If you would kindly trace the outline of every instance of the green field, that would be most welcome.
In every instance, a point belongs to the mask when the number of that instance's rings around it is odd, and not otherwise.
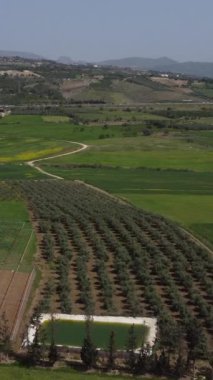
[[[55,370],[47,369],[37,369],[27,368],[15,366],[0,366],[0,376],[1,380],[51,380],[94,380],[129,380],[135,377],[108,375],[110,374],[105,374],[86,373],[78,372],[70,368],[63,369],[53,369]],[[147,378],[143,377],[143,380],[156,380],[156,378],[152,377]]]
[[[106,165],[114,167],[136,168],[140,167],[170,169],[184,169],[198,171],[208,171],[212,169],[213,153],[211,147],[199,145],[197,141],[194,143],[187,142],[187,137],[172,134],[166,137],[158,134],[154,136],[144,137],[145,136],[131,137],[126,137],[100,140],[96,141],[89,141],[89,149],[84,151],[78,155],[65,156],[51,161],[52,164],[56,163],[61,164],[65,163],[99,165]]]
[[[27,179],[46,178],[40,173],[22,163],[30,157],[39,157],[49,153],[44,149],[51,149],[51,155],[56,152],[76,149],[76,145],[69,144],[65,141],[75,141],[89,144],[89,149],[75,155],[65,156],[43,162],[44,169],[67,179],[79,179],[94,185],[126,199],[139,207],[170,217],[209,241],[213,242],[212,234],[213,216],[212,182],[213,150],[213,131],[184,131],[171,130],[161,131],[154,128],[150,136],[143,136],[144,120],[168,120],[162,116],[156,115],[155,110],[162,110],[163,106],[148,107],[148,112],[140,112],[136,109],[105,109],[101,107],[95,108],[84,107],[80,108],[75,107],[73,113],[81,119],[115,120],[120,118],[128,120],[134,118],[141,122],[136,125],[80,125],[76,125],[66,117],[56,116],[10,116],[0,121],[0,136],[3,149],[0,160],[5,160],[5,164],[0,166],[0,179]],[[194,118],[183,119],[186,124],[203,124],[212,125],[212,116],[197,118],[196,113],[200,106],[181,106],[171,106],[179,112],[177,122],[182,123],[181,112],[195,112]],[[4,157],[9,157],[10,165]],[[170,108],[165,104],[164,109]]]
[[[109,342],[109,338],[112,331],[114,331],[115,335],[115,343],[117,349],[123,349],[127,346],[128,336],[130,325],[126,324],[116,323],[112,323],[92,322],[91,327],[91,336],[94,343],[96,347],[100,348],[107,349]],[[84,321],[75,321],[55,320],[54,323],[54,335],[56,344],[70,346],[81,347],[86,334],[86,326]],[[141,325],[135,325],[134,328],[136,337],[137,347],[141,347],[143,341],[147,335],[148,331],[148,327]],[[43,327],[43,331],[47,337],[47,341],[50,342],[51,340],[51,336],[52,324],[48,322],[45,322],[42,327]]]
[[[142,112],[136,108],[132,109],[127,107],[125,110],[114,108],[113,107],[109,109],[101,107],[94,109],[84,107],[83,109],[75,108],[73,110],[73,115],[77,117],[80,121],[89,123],[94,122],[104,123],[113,122],[119,123],[120,122],[132,122],[148,120],[168,120],[168,118],[163,116],[155,115],[147,112],[147,113]],[[45,118],[44,120],[46,120],[46,116]]]
[[[42,179],[46,178],[46,175],[44,175],[32,168],[26,164],[22,163],[15,163],[13,164],[4,164],[0,165],[0,181],[3,181],[9,179],[13,180],[22,179]]]
[[[63,122],[69,122],[69,117],[65,116],[52,116],[48,115],[50,116],[43,116],[43,121],[48,122],[60,123]]]
[[[27,115],[11,115],[4,119],[0,119],[0,140],[2,144],[7,143],[5,149],[8,155],[15,154],[14,149],[18,150],[20,144],[23,143],[22,152],[25,148],[25,147],[36,150],[40,150],[40,143],[53,144],[53,147],[70,147],[70,144],[66,143],[66,141],[86,141],[94,139],[99,139],[100,134],[106,129],[98,126],[94,127],[90,126],[79,126],[70,122],[44,121],[43,116]],[[122,126],[118,127],[112,127],[107,129],[107,133],[116,136],[122,136]]]
[[[78,155],[64,156],[57,160],[58,163],[63,163],[100,164],[113,166],[130,167],[137,167],[187,169],[198,171],[206,171],[211,170],[213,158],[212,146],[213,136],[213,132],[194,132],[193,137],[187,132],[171,132],[168,134],[157,132],[150,136],[143,136],[141,132],[143,128],[143,124],[134,126],[111,126],[106,128],[103,126],[80,126],[67,122],[45,122],[41,116],[11,116],[4,120],[0,120],[0,145],[1,151],[0,162],[4,163],[13,162],[21,162],[50,155],[58,154],[63,151],[70,151],[77,148],[66,141],[74,141],[88,143],[90,148]]]
[[[3,140],[0,141],[0,146],[1,154],[0,161],[1,163],[16,162],[21,162],[43,157],[51,155],[55,155],[60,153],[61,151],[65,150],[66,145],[58,143],[54,141],[43,141],[40,139],[34,139],[29,141],[29,139],[22,140],[18,139],[9,143]],[[13,154],[10,152],[13,151]]]
[[[0,120],[0,163],[21,162],[58,154],[63,151],[71,151],[75,147],[66,140],[66,132],[62,135],[59,133],[54,133],[54,129],[48,128],[49,122],[44,122],[40,116],[24,116],[26,117],[19,116],[11,116],[7,118]],[[58,123],[54,121],[55,129],[57,129]]]
[[[44,165],[42,165],[47,171],[62,175],[65,179],[69,179],[73,180],[78,179],[91,183],[97,187],[101,187],[110,192],[117,194],[123,193],[128,194],[128,193],[137,195],[144,194],[154,195],[159,194],[182,194],[186,193],[192,195],[212,195],[212,189],[213,173],[203,172],[202,173],[190,171],[141,169],[110,168],[104,166],[98,167],[63,165],[50,166],[48,163]]]
[[[28,213],[24,202],[17,200],[0,200],[0,269],[12,270],[25,271],[30,271],[32,268],[33,255],[34,255],[36,247],[35,236],[30,223]],[[20,265],[19,266],[20,260],[22,260]]]

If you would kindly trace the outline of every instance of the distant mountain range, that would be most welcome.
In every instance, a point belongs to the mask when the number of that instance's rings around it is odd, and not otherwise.
[[[11,51],[4,50],[0,50],[0,57],[18,57],[26,59],[39,60],[44,59],[44,58],[36,54],[29,52]]]
[[[205,77],[209,77],[213,78],[213,63],[207,62],[183,62],[181,63],[171,59],[165,57],[154,59],[135,57],[128,57],[130,58],[116,59],[108,60],[98,63],[105,66],[112,66],[124,68],[127,67],[134,69],[147,70],[184,74],[192,76]]]
[[[0,50],[0,57],[9,57],[9,58],[13,57],[17,57],[25,59],[36,60],[50,60],[49,58],[45,57],[29,52],[14,51]],[[65,65],[82,64],[86,64],[86,62],[82,61],[76,61],[67,56],[61,56],[56,60],[54,60],[58,63],[67,64]]]
[[[204,77],[208,77],[213,78],[213,63],[209,62],[179,62],[166,57],[157,58],[157,59],[150,58],[132,57],[120,59],[113,59],[100,62],[94,62],[92,63],[104,66],[113,66],[123,68],[129,68],[142,70],[149,71],[156,71],[165,73],[169,72],[172,73],[183,74],[191,76]],[[0,50],[0,57],[20,57],[26,59],[37,60],[48,59],[36,54],[30,52],[10,51],[4,50]],[[70,57],[66,56],[62,56],[57,59],[56,62],[65,64],[69,65],[76,64],[87,64],[86,62],[80,61],[73,61]]]
[[[145,70],[155,70],[157,66],[158,67],[162,67],[172,65],[177,63],[177,62],[173,60],[166,57],[159,58],[155,59],[149,58],[134,57],[131,57],[127,58],[119,59],[105,60],[107,61],[100,62],[100,64],[105,65],[109,65],[116,66],[124,68],[126,67],[135,68],[141,68]]]
[[[58,63],[60,63],[68,65],[72,65],[74,62],[70,57],[66,56],[60,56],[57,60]]]

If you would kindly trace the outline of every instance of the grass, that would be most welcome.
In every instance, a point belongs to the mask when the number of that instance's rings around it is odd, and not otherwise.
[[[193,144],[189,142],[184,138],[179,135],[173,135],[165,136],[157,134],[158,135],[147,137],[140,136],[136,137],[126,137],[101,140],[88,142],[90,145],[89,149],[84,151],[77,155],[67,156],[51,160],[53,164],[57,162],[58,164],[69,163],[76,164],[105,165],[132,168],[145,167],[150,168],[173,169],[183,169],[199,171],[208,171],[212,169],[213,156],[213,152],[211,148],[206,146],[199,146],[197,142]]]
[[[15,163],[13,164],[4,164],[0,165],[0,181],[6,180],[9,179],[13,180],[24,179],[42,179],[46,178],[46,175],[44,175],[32,168],[24,164],[20,163]]]
[[[176,220],[179,222],[189,226],[193,223],[202,223],[205,216],[205,222],[211,222],[212,218],[213,207],[212,202],[212,196],[208,196],[210,195],[200,197],[200,195],[172,194],[157,194],[157,196],[153,195],[145,194],[140,198],[136,195],[128,194],[128,198],[135,204],[143,208],[148,209],[159,214],[163,214],[166,216]],[[124,193],[121,195],[125,197]]]
[[[136,109],[132,110],[130,109],[127,111],[116,109],[105,109],[101,108],[101,110],[99,109],[77,109],[72,112],[77,116],[79,120],[83,121],[94,122],[92,121],[99,122],[115,122],[135,121],[162,120],[167,120],[169,119],[163,116],[140,112]]]
[[[101,152],[94,149],[86,152],[82,152],[79,156],[68,156],[65,158],[59,158],[58,163],[64,162],[95,165],[104,165],[126,167],[132,167],[134,168],[141,167],[167,169],[187,169],[207,172],[211,167],[213,159],[213,152],[199,152],[169,151],[154,151],[148,152],[137,151],[129,152],[124,150],[122,151],[116,152],[116,150],[112,152]]]
[[[23,149],[25,146],[25,141],[35,146],[37,140],[46,142],[47,143],[57,141],[60,147],[60,143],[65,143],[65,141],[75,141],[79,142],[93,139],[97,140],[104,129],[97,126],[96,127],[90,126],[78,126],[68,122],[45,122],[42,116],[28,115],[11,115],[4,119],[0,119],[0,139],[5,142],[20,141],[24,142],[23,145]],[[121,127],[110,127],[107,131],[107,133],[117,136],[122,136],[122,131]],[[14,146],[11,145],[10,153],[14,152]],[[70,144],[65,146],[67,147],[71,145]]]
[[[71,151],[73,147],[67,140],[66,130],[63,134],[56,130],[60,129],[57,122],[52,123],[44,122],[40,116],[15,116],[11,115],[5,119],[0,120],[0,163],[22,162],[51,155],[57,154],[63,151]],[[69,125],[65,123],[67,129]],[[54,126],[51,131],[51,125]]]
[[[0,199],[0,220],[6,220],[10,223],[25,223],[29,222],[29,218],[27,210],[23,202],[19,200],[7,200],[1,201]]]
[[[23,202],[16,200],[5,200],[0,202],[0,270],[16,270],[24,253],[24,257],[18,271],[30,271],[32,268],[33,256],[35,252],[35,238],[29,219],[27,210],[25,205]]]
[[[139,195],[144,194],[178,194],[182,195],[185,193],[193,195],[211,195],[212,191],[213,173],[205,172],[201,172],[170,170],[142,169],[136,169],[132,168],[128,169],[123,168],[95,167],[84,166],[86,167],[65,165],[60,166],[50,166],[49,163],[42,166],[49,172],[59,174],[66,179],[74,180],[79,179],[92,184],[98,187],[103,188],[107,191],[116,194],[124,193],[137,194]]]
[[[71,368],[61,369],[53,369],[55,370],[47,369],[35,369],[16,366],[12,366],[0,365],[0,376],[1,380],[44,380],[87,380],[100,380],[98,379],[107,380],[128,380],[133,379],[133,377],[123,376],[119,376],[106,374],[88,373],[84,373],[76,371]],[[152,377],[147,378],[143,377],[144,380],[148,379],[149,380],[156,380],[156,378]]]
[[[20,264],[18,271],[21,272],[31,272],[34,266],[34,256],[36,252],[37,246],[37,242],[35,232],[31,230],[30,233],[29,238],[26,245],[26,240],[25,242],[25,246],[23,251],[21,252],[24,252],[24,256],[23,260]]]
[[[77,155],[66,156],[56,160],[60,163],[85,163],[95,164],[100,163],[106,165],[126,167],[137,167],[187,169],[198,171],[207,171],[212,168],[213,154],[209,141],[213,141],[213,135],[203,138],[201,145],[199,141],[202,137],[195,133],[196,139],[194,140],[189,138],[190,135],[186,133],[172,133],[166,134],[157,132],[150,136],[142,136],[142,125],[128,127],[118,126],[109,126],[106,128],[103,126],[77,126],[67,122],[45,122],[41,116],[12,116],[0,121],[0,162],[5,163],[14,162],[22,162],[51,155],[57,154],[63,151],[70,151],[76,148],[76,145],[71,145],[66,141],[73,141],[84,142],[91,145],[90,149]]]
[[[43,116],[42,119],[43,121],[48,122],[58,123],[65,122],[69,122],[69,117],[65,116],[53,116],[49,115],[47,116]]]
[[[213,223],[192,223],[190,227],[195,233],[203,237],[204,240],[205,238],[207,245],[209,241],[213,247]]]
[[[103,80],[98,83],[96,83],[87,88],[84,88],[82,91],[71,94],[73,99],[80,100],[91,100],[89,99],[98,100],[103,100],[107,103],[122,104],[130,105],[129,104],[145,103],[154,102],[163,102],[182,101],[186,99],[197,100],[193,94],[188,95],[188,94],[155,83],[148,79],[144,80],[137,79],[133,81],[127,80],[114,80],[110,77],[109,81]]]
[[[59,154],[61,152],[70,149],[70,145],[66,143],[53,141],[47,141],[40,139],[30,139],[32,140],[27,139],[21,140],[23,139],[15,139],[10,141],[0,140],[0,148],[1,154],[0,159],[0,163],[21,162],[36,159],[47,156]]]
[[[117,349],[125,349],[128,340],[128,336],[130,325],[126,324],[116,323],[111,323],[93,322],[91,326],[91,333],[92,339],[96,347],[100,348],[107,349],[109,342],[109,338],[112,331],[114,331],[115,335],[115,343]],[[54,332],[55,340],[56,344],[70,346],[81,347],[86,334],[86,326],[84,321],[75,321],[56,320],[54,323]],[[136,342],[138,349],[142,344],[143,337],[147,335],[148,330],[147,326],[139,325],[135,325],[134,327],[136,338]],[[51,339],[51,332],[52,326],[51,322],[45,322],[42,327],[43,327],[43,331],[47,336],[47,342],[50,343]]]
[[[208,88],[210,89],[206,88],[202,88],[197,91],[198,95],[202,97],[203,96],[210,98],[213,98],[213,88]]]

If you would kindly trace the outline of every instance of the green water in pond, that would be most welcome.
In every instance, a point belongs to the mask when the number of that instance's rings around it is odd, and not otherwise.
[[[96,347],[106,349],[109,344],[109,338],[112,331],[114,332],[115,336],[115,343],[117,349],[124,349],[127,344],[129,332],[131,325],[129,324],[114,323],[92,322],[90,328],[92,340]],[[86,325],[84,321],[75,321],[56,320],[54,323],[54,336],[56,344],[62,345],[73,346],[81,347],[86,333]],[[147,326],[141,325],[134,325],[134,332],[136,337],[137,347],[140,347],[143,341],[146,339],[149,329]],[[47,342],[49,343],[51,339],[51,333],[52,329],[50,320],[42,324],[42,329],[47,337]]]

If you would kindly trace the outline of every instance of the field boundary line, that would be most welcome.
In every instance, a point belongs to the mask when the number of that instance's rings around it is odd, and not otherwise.
[[[26,252],[31,240],[34,233],[34,230],[32,229],[30,236],[26,245],[23,253],[16,269],[16,272],[18,272],[20,266],[26,253]]]
[[[17,310],[15,321],[12,330],[10,339],[12,340],[15,339],[20,326],[23,314],[31,291],[32,285],[34,281],[35,277],[35,269],[33,269],[28,278],[19,306],[18,311]]]
[[[15,238],[12,243],[8,254],[7,257],[6,257],[3,265],[7,264],[6,263],[6,259],[7,261],[10,256],[11,256],[14,249],[14,247],[18,239],[18,236],[19,238],[25,225],[25,222],[23,222],[21,227],[15,237]],[[4,270],[3,267],[2,270]]]
[[[15,277],[16,273],[18,273],[18,270],[25,254],[28,246],[32,237],[34,231],[32,230],[28,241],[22,256],[20,260],[16,269],[15,270],[11,270],[12,275],[7,288],[4,294],[2,301],[0,305],[0,315],[3,308],[8,295],[10,289]]]
[[[40,168],[36,163],[39,162],[46,160],[48,160],[64,156],[78,153],[88,148],[88,145],[81,143],[72,141],[68,141],[69,143],[76,144],[80,146],[81,147],[73,151],[59,154],[57,155],[47,157],[34,160],[26,162],[28,163],[26,164],[35,169],[41,173],[53,178],[63,180],[64,178],[50,173]]]

